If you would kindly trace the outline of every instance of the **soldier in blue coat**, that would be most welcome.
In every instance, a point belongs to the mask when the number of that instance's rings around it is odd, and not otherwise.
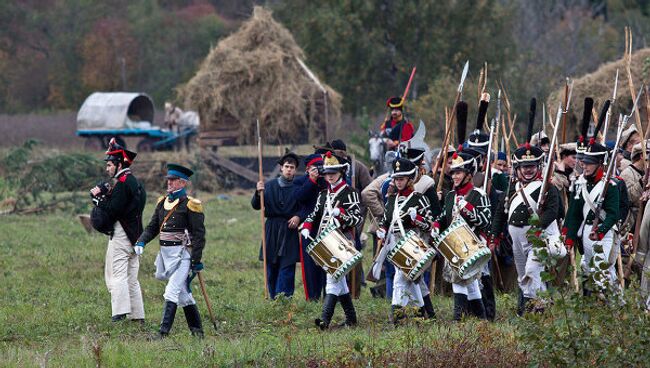
[[[298,202],[300,222],[304,222],[315,207],[320,191],[326,189],[327,184],[321,174],[323,163],[322,155],[315,153],[304,157],[304,162],[306,174],[296,178],[294,181],[294,195]],[[302,275],[306,298],[310,301],[318,301],[323,293],[325,286],[325,271],[313,261],[313,259],[305,252],[310,240],[303,237],[300,257],[302,271]]]

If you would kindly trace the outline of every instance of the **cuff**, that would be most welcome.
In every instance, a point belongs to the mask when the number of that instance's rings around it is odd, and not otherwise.
[[[568,229],[567,227],[563,227],[561,231],[561,234],[565,236],[568,234]]]
[[[432,223],[432,227],[439,229],[440,229],[440,225],[439,222],[435,221]]]
[[[602,240],[604,237],[605,235],[606,234],[599,231],[598,233],[597,231],[597,234],[598,240]]]
[[[471,203],[467,202],[465,206],[463,207],[469,211],[473,211],[474,210],[474,206]]]
[[[570,238],[567,238],[565,241],[565,245],[568,247],[572,247],[574,244],[574,240]]]
[[[311,233],[312,227],[312,222],[303,222],[301,226],[301,230],[304,229],[306,229],[310,231]]]
[[[340,207],[338,208],[340,212],[340,213],[338,217],[346,215],[344,214],[346,213],[344,208]]]

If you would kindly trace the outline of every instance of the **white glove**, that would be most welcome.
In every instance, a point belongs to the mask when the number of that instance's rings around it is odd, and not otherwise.
[[[330,213],[331,216],[333,217],[337,217],[341,214],[341,210],[337,207],[333,209],[332,209]]]
[[[305,238],[310,238],[310,233],[309,229],[303,228],[300,232],[301,235]]]
[[[459,199],[457,202],[459,208],[465,208],[468,203],[464,198],[463,199]]]
[[[430,232],[431,236],[435,238],[439,236],[440,232],[440,229],[438,227],[434,226],[433,225]]]
[[[140,245],[136,245],[135,247],[134,245],[134,250],[136,255],[138,256],[142,255],[144,251],[144,247]]]
[[[377,237],[380,239],[384,239],[386,235],[386,230],[379,228],[376,232]]]
[[[413,222],[415,220],[417,216],[417,212],[416,208],[413,208],[413,207],[409,209],[408,214]]]

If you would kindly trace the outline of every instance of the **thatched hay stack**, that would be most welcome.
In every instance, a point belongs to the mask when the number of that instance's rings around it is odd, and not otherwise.
[[[255,120],[259,118],[264,141],[268,143],[301,143],[321,141],[325,136],[325,105],[328,109],[327,114],[330,123],[340,119],[341,96],[332,89],[323,85],[327,92],[327,104],[324,104],[323,91],[305,72],[296,59],[304,60],[304,54],[287,29],[273,19],[270,11],[261,7],[255,7],[252,18],[242,24],[237,32],[222,40],[212,49],[195,76],[185,86],[179,87],[179,94],[186,107],[198,110],[201,117],[201,132],[222,131],[227,130],[234,131],[240,144],[256,143],[256,127]]]
[[[622,59],[604,64],[594,72],[583,76],[574,81],[574,85],[569,119],[573,124],[571,130],[566,134],[571,140],[577,132],[575,122],[581,119],[585,97],[592,97],[595,102],[595,108],[599,112],[605,101],[611,99],[617,68],[619,72],[619,78],[616,104],[612,106],[616,118],[612,120],[615,124],[618,118],[618,113],[628,114],[633,104],[628,84],[628,80],[625,61]],[[646,82],[650,76],[650,47],[636,51],[632,56],[631,71],[634,85],[638,92],[645,74]],[[546,104],[554,114],[560,101],[564,99],[564,86],[562,88],[550,94]],[[644,96],[639,103],[641,107],[645,106]],[[641,115],[645,116],[645,108],[640,109]]]

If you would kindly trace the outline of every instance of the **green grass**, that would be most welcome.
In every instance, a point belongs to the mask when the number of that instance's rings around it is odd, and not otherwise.
[[[0,223],[1,244],[0,271],[2,287],[0,302],[0,367],[19,367],[40,366],[73,367],[95,366],[99,362],[105,367],[214,366],[313,366],[326,361],[334,365],[367,366],[401,365],[419,354],[431,359],[448,350],[440,359],[465,354],[483,354],[470,359],[503,359],[505,365],[518,365],[509,358],[516,352],[513,297],[505,295],[498,296],[497,323],[470,321],[460,324],[451,323],[451,298],[437,297],[432,300],[438,314],[438,322],[413,323],[397,328],[388,323],[389,301],[372,298],[368,290],[363,288],[361,299],[355,302],[360,323],[359,327],[320,332],[313,325],[314,318],[320,315],[321,304],[305,302],[299,268],[296,273],[296,293],[293,299],[264,300],[262,264],[257,260],[260,238],[259,213],[251,210],[248,196],[236,196],[227,201],[206,195],[202,198],[205,202],[207,237],[204,259],[207,288],[220,328],[213,330],[197,281],[193,282],[193,290],[202,314],[206,338],[201,340],[190,337],[182,311],[177,314],[171,337],[162,341],[151,341],[161,317],[165,283],[153,279],[157,240],[150,243],[141,259],[140,280],[144,295],[146,322],[144,328],[128,322],[114,324],[110,322],[110,297],[105,285],[103,268],[107,237],[97,233],[87,234],[74,215],[62,213],[34,216],[5,216]],[[341,307],[337,306],[334,324],[344,319]],[[145,219],[149,218],[153,205],[151,201],[145,211]],[[367,270],[372,256],[366,252],[364,262]],[[436,361],[428,361],[420,364],[432,366]]]

